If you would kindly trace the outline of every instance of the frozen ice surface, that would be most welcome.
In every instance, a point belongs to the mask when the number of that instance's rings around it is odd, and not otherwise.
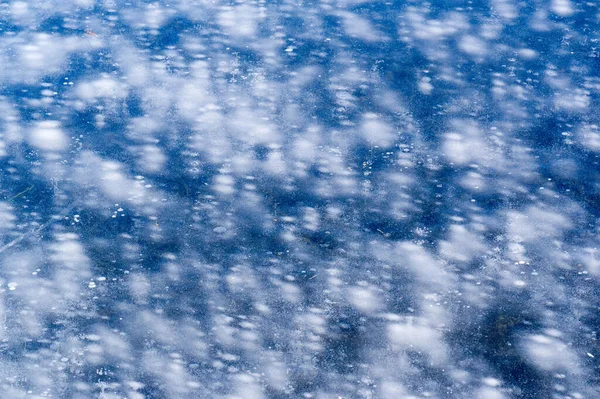
[[[351,398],[575,399],[600,397],[600,218],[600,9],[594,1],[556,0],[392,1],[344,0],[216,1],[7,0],[0,7],[0,398],[202,399]]]

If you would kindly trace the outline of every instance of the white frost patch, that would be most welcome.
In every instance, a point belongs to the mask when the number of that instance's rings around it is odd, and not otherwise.
[[[537,58],[539,56],[538,52],[532,49],[526,48],[524,48],[517,51],[518,55],[524,59],[528,60],[532,60]]]
[[[408,7],[405,17],[409,22],[411,26],[411,30],[416,38],[426,40],[441,40],[445,38],[456,34],[469,28],[469,24],[467,18],[463,15],[457,12],[452,12],[447,14],[444,19],[426,19],[418,9],[414,7]]]
[[[440,254],[445,257],[453,261],[460,262],[468,262],[485,251],[486,247],[478,236],[461,225],[454,225],[450,227],[450,239],[447,241],[442,241],[440,244]]]
[[[88,151],[82,151],[80,156],[76,162],[76,171],[75,176],[79,184],[85,187],[97,187],[106,196],[112,200],[119,201],[129,201],[135,204],[147,202],[145,201],[154,202],[158,199],[150,194],[155,192],[148,187],[144,187],[144,183],[140,180],[134,180],[127,177],[123,170],[123,165],[118,162],[110,160],[105,160]]]
[[[11,229],[15,227],[15,222],[17,218],[13,213],[13,207],[5,202],[0,202],[0,230],[7,230]]]
[[[491,387],[498,387],[501,385],[501,381],[495,378],[491,377],[486,377],[485,379],[484,377],[482,381],[486,386]]]
[[[365,140],[372,146],[388,147],[393,144],[395,136],[393,132],[392,127],[382,120],[374,113],[365,113],[361,127],[361,133]]]
[[[83,100],[88,101],[94,100],[100,98],[121,99],[127,96],[127,89],[125,85],[108,76],[103,76],[102,78],[93,81],[80,83],[77,87],[76,90],[77,95]]]
[[[473,171],[469,171],[460,179],[459,184],[464,188],[471,191],[476,192],[480,192],[484,190],[486,186],[486,182],[484,177],[480,173]]]
[[[489,387],[483,387],[478,390],[476,395],[475,398],[478,399],[504,399],[506,398],[504,394],[502,392],[495,388]]]
[[[162,149],[157,146],[153,145],[147,145],[142,147],[141,152],[141,156],[137,162],[138,165],[143,171],[151,173],[157,173],[163,170],[165,164],[167,160],[167,156],[163,153]]]
[[[5,145],[8,143],[20,143],[23,139],[23,130],[20,123],[21,121],[20,117],[14,105],[5,98],[0,96],[0,122],[2,125],[2,133],[0,136],[2,144],[2,149],[0,149],[0,156],[5,156]]]
[[[228,399],[264,399],[265,397],[263,390],[260,385],[256,378],[249,374],[240,374],[235,377],[236,382],[235,384],[236,390],[234,395],[228,396]]]
[[[348,289],[349,299],[353,306],[363,313],[369,314],[377,311],[381,309],[382,305],[380,297],[372,288],[364,287],[360,286],[356,286]]]
[[[471,163],[480,163],[485,164],[490,163],[492,154],[491,154],[487,145],[484,140],[482,131],[476,123],[472,121],[457,120],[452,122],[453,130],[445,134],[442,149],[449,161],[459,165],[463,165]]]
[[[55,241],[50,247],[52,253],[49,257],[56,266],[56,271],[53,277],[55,285],[59,291],[61,297],[71,300],[80,300],[83,287],[90,281],[85,281],[91,277],[89,269],[90,261],[86,254],[83,245],[79,242],[77,234],[67,233],[62,234],[58,234]]]
[[[366,41],[372,42],[381,40],[382,38],[381,34],[376,30],[368,20],[350,12],[345,11],[337,13],[342,17],[344,30],[348,36],[357,38]]]
[[[424,77],[419,81],[418,86],[418,88],[421,93],[427,95],[431,94],[432,90],[433,90],[433,86],[430,82],[432,80],[428,77]]]
[[[75,3],[78,7],[87,8],[92,8],[94,5],[95,1],[93,0],[74,0],[74,5]]]
[[[579,367],[576,355],[572,352],[568,345],[556,338],[541,334],[529,335],[522,343],[522,344],[529,361],[541,369],[547,371],[563,371],[567,370],[571,373],[578,373]]]
[[[521,280],[515,280],[513,283],[515,287],[519,288],[523,288],[527,286],[527,283],[525,281]]]
[[[31,23],[34,19],[35,15],[31,11],[27,2],[19,1],[15,1],[10,4],[9,10],[10,16],[15,23],[20,24],[24,24]]]
[[[288,374],[290,370],[285,363],[281,352],[273,351],[265,351],[264,356],[265,360],[264,373],[265,378],[270,387],[271,387],[278,391],[283,391],[288,387],[289,383]]]
[[[218,174],[214,179],[214,187],[213,185],[214,190],[222,194],[229,195],[235,193],[235,179],[231,175],[225,174]]]
[[[281,138],[279,133],[274,125],[270,121],[268,117],[259,115],[247,108],[237,110],[234,115],[229,115],[228,120],[233,133],[235,133],[234,139],[238,140],[242,140],[251,145],[259,144],[270,145],[278,144]]]
[[[176,10],[164,7],[157,2],[145,6],[141,5],[136,8],[124,8],[120,10],[120,14],[127,23],[138,28],[149,28],[155,30],[155,31],[166,24],[175,11]]]
[[[589,273],[596,276],[600,275],[600,250],[591,247],[587,247],[582,249],[582,253],[578,256],[581,262],[585,267],[588,272]]]
[[[6,335],[6,332],[8,329],[6,325],[6,316],[5,299],[3,294],[0,294],[0,339],[4,339]]]
[[[571,3],[570,0],[552,0],[551,7],[552,11],[557,15],[563,17],[567,17],[571,16],[575,12]]]
[[[230,35],[240,37],[254,37],[256,33],[259,23],[262,17],[256,8],[247,4],[243,4],[233,7],[224,7],[218,18],[218,22],[225,31]]]
[[[589,92],[585,90],[581,89],[573,89],[575,90],[563,91],[556,94],[554,98],[554,103],[557,108],[568,111],[575,112],[584,112],[589,108],[590,102]]]
[[[157,29],[164,25],[167,21],[169,17],[170,12],[166,9],[162,7],[157,3],[153,3],[148,5],[145,14],[145,22],[148,26],[152,28]]]
[[[228,285],[229,289],[232,293],[241,293],[244,291],[255,291],[260,289],[260,284],[255,275],[254,271],[250,269],[247,265],[240,265],[232,267],[231,272],[227,275],[225,279]]]
[[[416,396],[409,396],[404,386],[397,381],[385,380],[379,385],[380,395],[380,399],[396,399],[400,398],[405,399],[416,399]]]
[[[598,125],[594,124],[583,124],[577,131],[576,136],[578,140],[586,149],[597,152],[600,152],[600,129]]]
[[[146,55],[140,52],[140,50],[126,42],[120,42],[118,48],[115,49],[115,55],[116,61],[120,64],[125,78],[128,85],[139,87],[145,87],[149,86],[150,73],[149,62]]]
[[[131,185],[126,177],[121,171],[122,167],[119,163],[112,161],[104,161],[101,167],[101,182],[100,186],[105,194],[114,199],[125,199],[129,192],[129,188]]]
[[[22,81],[31,83],[35,83],[41,77],[63,72],[70,53],[84,48],[89,49],[94,46],[83,38],[71,36],[52,35],[45,33],[41,33],[31,34],[25,32],[9,40],[14,43],[4,44],[13,45],[19,57],[11,63],[10,68],[5,69],[0,79],[6,79],[14,81]]]
[[[510,21],[518,17],[518,13],[517,8],[512,0],[492,0],[492,6],[493,11],[497,13],[501,17],[506,20]]]
[[[438,366],[447,360],[447,349],[440,332],[422,322],[421,320],[409,318],[404,323],[393,323],[388,326],[388,339],[393,349],[401,351],[417,351],[422,352],[428,355],[431,362]]]
[[[448,286],[451,276],[444,269],[441,263],[430,254],[426,249],[411,242],[402,242],[397,244],[394,253],[394,257],[399,266],[403,266],[411,270],[424,285],[430,286]]]
[[[472,56],[484,56],[487,52],[487,48],[486,43],[482,40],[474,36],[470,35],[466,35],[461,38],[458,44],[458,48],[465,53]]]
[[[141,364],[144,368],[144,370],[158,380],[166,397],[172,398],[191,397],[197,397],[200,395],[191,395],[190,392],[199,386],[189,373],[181,360],[176,356],[172,355],[168,357],[164,354],[160,352],[152,350],[146,350],[143,356]]]
[[[146,303],[151,289],[151,285],[149,280],[142,274],[138,273],[130,274],[129,281],[129,288],[132,296],[137,303]]]
[[[273,151],[268,154],[267,158],[263,164],[263,168],[267,173],[275,175],[282,174],[286,173],[286,165],[283,153],[279,151]]]
[[[36,124],[34,128],[30,131],[29,140],[30,144],[39,149],[46,151],[60,151],[66,149],[68,146],[69,142],[68,138],[62,130],[58,121],[41,121]]]
[[[224,128],[225,118],[222,113],[215,109],[201,113],[196,119],[196,124],[194,131],[190,138],[190,147],[195,151],[206,154],[210,162],[218,163],[227,158],[232,152],[232,142],[227,135],[224,134]]]
[[[301,290],[297,286],[290,283],[280,283],[279,288],[282,298],[291,303],[299,303],[301,296]]]
[[[572,227],[571,221],[562,214],[539,208],[535,206],[531,206],[524,212],[510,211],[507,216],[508,222],[507,232],[510,238],[516,242],[529,242],[541,238],[556,237],[560,235],[566,230]]]
[[[99,326],[97,329],[97,335],[102,343],[102,349],[105,354],[113,359],[126,360],[132,356],[131,347],[124,337],[113,331],[112,331],[104,326]],[[109,359],[105,359],[105,361],[109,361]]]
[[[57,236],[56,242],[51,247],[53,253],[50,258],[53,261],[64,266],[79,267],[83,265],[87,265],[89,260],[85,253],[83,246],[77,239],[77,235],[69,233],[65,233]]]
[[[153,135],[163,127],[163,125],[161,121],[148,115],[148,116],[132,118],[128,121],[130,121],[128,129],[131,133],[129,136],[139,141],[151,140],[153,139]]]
[[[320,223],[320,218],[317,210],[311,207],[304,207],[304,215],[303,220],[304,222],[302,226],[304,228],[311,231],[318,231]]]
[[[302,161],[310,161],[314,160],[317,153],[317,149],[316,147],[319,143],[318,135],[310,135],[313,136],[308,138],[301,136],[296,138],[293,144],[293,148],[292,152],[295,158]]]
[[[179,114],[191,120],[192,120],[202,113],[199,111],[204,108],[207,104],[210,104],[211,94],[207,87],[208,77],[204,79],[196,79],[191,83],[183,85],[178,92],[176,101]],[[205,62],[196,62],[191,66],[192,70],[196,72],[200,69],[206,68]],[[212,112],[216,112],[213,109]]]

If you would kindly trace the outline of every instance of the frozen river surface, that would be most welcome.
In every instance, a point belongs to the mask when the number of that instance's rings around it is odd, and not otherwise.
[[[207,1],[11,0],[0,4],[0,398],[204,399],[339,398],[584,399],[600,398],[600,35],[600,10],[597,2],[561,0],[418,1],[314,0]]]

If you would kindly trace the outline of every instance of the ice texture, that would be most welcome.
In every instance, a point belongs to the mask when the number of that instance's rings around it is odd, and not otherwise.
[[[0,10],[0,398],[204,399],[351,398],[575,399],[600,397],[600,240],[600,80],[600,7],[595,1],[557,0],[391,1],[347,0],[211,1],[6,0]]]

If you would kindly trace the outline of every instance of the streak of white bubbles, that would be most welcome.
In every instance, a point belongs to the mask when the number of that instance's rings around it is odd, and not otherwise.
[[[570,0],[437,2],[341,0],[213,1],[9,0],[0,5],[0,398],[387,398],[600,398],[599,289],[600,144],[599,9],[596,3]]]

